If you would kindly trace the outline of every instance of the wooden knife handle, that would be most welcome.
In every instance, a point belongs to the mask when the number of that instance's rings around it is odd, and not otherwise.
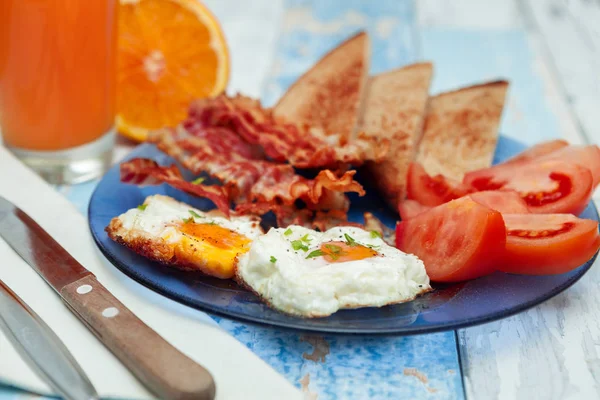
[[[103,286],[96,279],[92,274],[64,287],[61,291],[61,295],[66,303],[100,340],[146,387],[161,399],[185,400],[190,399],[214,399],[216,390],[214,380],[208,371],[176,349],[132,313]]]

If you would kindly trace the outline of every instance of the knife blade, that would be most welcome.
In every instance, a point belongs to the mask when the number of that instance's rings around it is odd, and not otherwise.
[[[58,394],[68,400],[97,400],[98,396],[93,386],[79,365],[65,346],[56,335],[34,311],[4,283],[0,279],[0,328],[27,364]]]
[[[0,235],[59,295],[68,307],[125,366],[152,392],[162,399],[213,399],[216,391],[215,383],[210,373],[203,367],[180,352],[139,319],[106,289],[91,272],[87,270],[78,262],[39,225],[23,211],[0,195]]]

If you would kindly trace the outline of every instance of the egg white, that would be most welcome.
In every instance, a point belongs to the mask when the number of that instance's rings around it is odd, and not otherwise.
[[[181,235],[175,224],[192,217],[194,222],[201,223],[213,223],[246,236],[252,239],[263,233],[256,218],[245,216],[234,216],[229,219],[212,212],[205,212],[167,196],[161,195],[153,195],[146,198],[141,208],[130,209],[119,217],[125,229],[142,231],[153,236],[168,237],[170,241],[177,241]],[[189,212],[191,210],[201,217],[195,217]]]
[[[405,253],[386,244],[380,237],[362,229],[353,227],[336,227],[322,233],[299,226],[291,226],[287,228],[272,229],[266,234],[255,238],[249,251],[239,256],[235,278],[256,293],[268,304],[276,309],[289,314],[306,317],[322,317],[330,315],[341,309],[365,307],[378,307],[390,304],[410,301],[420,294],[431,290],[423,262],[414,255]],[[379,255],[365,259],[340,262],[329,262],[323,257],[306,258],[312,251],[318,250],[323,243],[346,240],[344,234],[348,235],[358,243],[375,249]],[[292,242],[304,239],[308,250],[294,250]]]

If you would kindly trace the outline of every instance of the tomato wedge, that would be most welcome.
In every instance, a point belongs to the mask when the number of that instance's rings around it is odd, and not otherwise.
[[[527,149],[513,157],[507,160],[501,164],[506,165],[517,163],[521,163],[529,161],[551,153],[562,148],[569,146],[569,144],[566,140],[558,139],[556,140],[548,141],[537,144]]]
[[[580,146],[572,145],[570,146],[561,148],[542,157],[538,160],[556,160],[574,163],[589,169],[592,175],[594,189],[600,182],[600,148],[596,145],[592,145]]]
[[[589,169],[580,166],[576,164],[560,161],[549,160],[547,161],[532,161],[528,163],[509,165],[497,165],[489,168],[471,172],[465,175],[464,183],[479,191],[488,190],[510,189],[518,192],[525,201],[530,211],[534,213],[569,213],[577,215],[584,210],[592,195],[592,175]]]
[[[469,197],[480,204],[500,212],[500,213],[523,214],[529,213],[529,211],[526,203],[517,192],[510,190],[506,190],[504,191],[485,191],[470,193]]]
[[[526,214],[505,214],[504,218],[507,232],[506,251],[505,259],[499,269],[505,272],[532,275],[561,274],[575,269],[593,257],[600,247],[600,236],[598,232],[598,223],[592,220],[580,219],[572,215],[564,214],[550,214],[546,215]]]
[[[414,162],[409,165],[407,181],[407,198],[411,200],[417,200],[421,205],[431,206],[435,206],[443,204],[451,200],[459,198],[470,192],[469,187],[442,175],[431,176],[427,174],[425,170],[421,164]]]
[[[433,281],[444,282],[453,282],[471,279],[490,274],[497,268],[504,254],[506,241],[506,232],[504,222],[501,214],[474,201],[467,196],[431,209],[412,218],[398,223],[396,233],[396,245],[400,250],[417,255],[424,263],[428,275]]]
[[[411,218],[424,212],[432,208],[431,206],[425,206],[414,200],[405,200],[400,202],[398,206],[398,211],[402,220],[406,220]]]

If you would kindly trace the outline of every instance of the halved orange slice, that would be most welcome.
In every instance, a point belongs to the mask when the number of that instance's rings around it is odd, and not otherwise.
[[[225,40],[218,22],[208,9],[197,0],[120,0],[119,24],[117,87],[117,128],[123,135],[142,142],[147,136],[148,131],[166,126],[174,126],[185,118],[189,104],[193,99],[214,96],[224,91],[228,81],[229,71],[229,57]]]

